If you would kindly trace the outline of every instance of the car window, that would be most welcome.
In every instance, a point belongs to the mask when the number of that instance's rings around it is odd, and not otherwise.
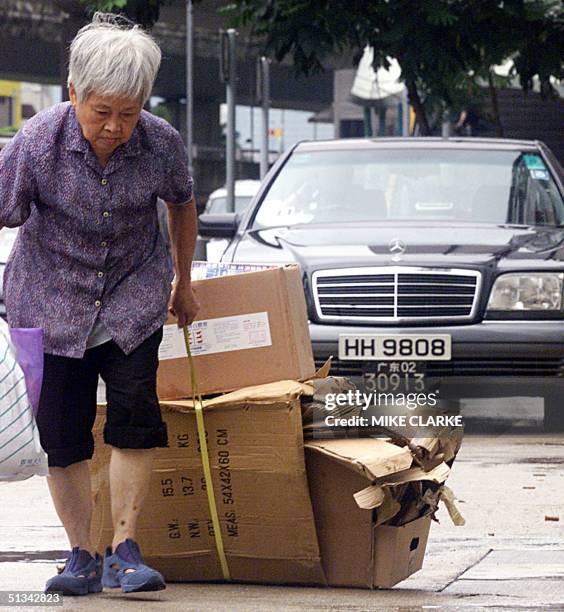
[[[263,227],[325,222],[391,220],[428,220],[488,223],[512,223],[544,225],[559,225],[564,223],[564,202],[540,155],[510,151],[472,150],[407,149],[403,150],[379,150],[296,152],[291,156],[266,194],[255,217],[254,226]]]
[[[214,213],[214,214],[227,212],[227,197],[217,197],[210,200],[206,212],[209,213]],[[241,212],[250,204],[252,197],[248,196],[235,196],[235,212]]]
[[[518,223],[530,225],[561,225],[564,221],[564,217],[562,213],[562,199],[555,184],[551,179],[550,175],[541,157],[537,155],[526,154],[521,156],[516,160],[514,169],[510,215]]]

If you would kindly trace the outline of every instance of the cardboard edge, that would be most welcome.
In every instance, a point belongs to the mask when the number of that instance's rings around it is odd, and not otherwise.
[[[418,571],[423,567],[430,529],[432,521],[432,512],[428,512],[406,524],[397,526],[389,525],[374,525],[372,531],[371,545],[372,551],[372,580],[371,589],[388,589],[393,587]],[[417,555],[421,557],[421,563],[414,567],[410,567],[408,562],[407,574],[397,580],[393,579],[382,582],[376,580],[377,566],[378,559],[382,563],[385,555],[377,555],[379,548],[377,542],[378,530],[383,530],[379,533],[386,532],[393,533],[396,529],[398,534],[409,529],[413,529],[415,523],[419,524],[423,538],[420,542],[420,547]],[[390,568],[396,567],[398,562],[397,559],[399,552],[397,549],[392,549],[393,554],[386,557],[386,562]]]
[[[309,377],[306,379],[300,379],[300,381],[307,382],[322,378],[328,378],[332,364],[333,356],[330,356],[320,368],[315,372],[313,376]]]
[[[309,442],[305,442],[304,447],[322,455],[326,456],[332,460],[358,474],[367,477],[366,471],[362,469],[362,464],[344,457],[326,448],[312,444]]]
[[[287,330],[288,328],[293,342],[295,340],[295,336],[293,322],[289,314],[289,296],[287,291],[286,282],[282,282],[279,280],[276,283],[276,296],[279,310],[282,315]],[[289,347],[293,344],[289,342],[283,344],[285,360],[291,360],[293,356],[289,352]],[[287,274],[285,267],[276,268],[277,278],[280,279]]]
[[[315,364],[312,349],[311,338],[308,321],[308,312],[301,266],[297,264],[282,267],[282,272],[287,278],[283,286],[286,298],[283,303],[287,304],[293,311],[302,310],[303,316],[290,319],[290,312],[286,307],[285,312],[287,316],[287,326],[291,331],[294,342],[293,346],[297,347],[297,356],[300,372],[310,371],[309,378],[315,376]],[[307,350],[303,345],[303,338],[307,338]]]
[[[421,467],[413,467],[407,470],[390,474],[376,479],[374,486],[395,486],[418,481],[430,481],[439,484],[443,484],[448,479],[451,469],[446,463],[442,462],[432,469],[426,472]]]
[[[406,458],[410,460],[410,465],[399,470],[389,472],[381,476],[376,476],[367,465],[358,459],[344,456],[337,453],[328,448],[315,444],[313,440],[304,443],[305,448],[309,448],[314,451],[325,455],[331,459],[366,478],[370,481],[379,482],[387,479],[394,475],[404,474],[411,469],[411,463],[413,459],[410,453]],[[398,459],[401,455],[398,452]]]
[[[313,390],[311,386],[295,380],[283,380],[277,382],[241,388],[212,398],[203,399],[203,408],[228,408],[232,405],[238,405],[242,403],[253,404],[272,404],[293,401],[299,397],[313,395]],[[193,412],[194,401],[186,398],[174,400],[161,400],[160,405],[166,409],[178,412]]]

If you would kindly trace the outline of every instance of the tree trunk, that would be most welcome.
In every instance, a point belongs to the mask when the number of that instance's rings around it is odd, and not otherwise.
[[[497,95],[497,92],[493,78],[492,70],[490,69],[488,72],[488,80],[489,92],[491,101],[492,109],[492,116],[496,129],[496,136],[500,138],[504,138],[504,133],[503,126],[501,120]]]
[[[415,82],[413,79],[406,79],[405,83],[408,91],[408,100],[410,104],[414,109],[416,117],[416,120],[420,128],[421,136],[429,136],[431,132],[424,106],[419,96]]]

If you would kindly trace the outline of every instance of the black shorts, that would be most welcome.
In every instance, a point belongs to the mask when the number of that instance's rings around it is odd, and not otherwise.
[[[115,448],[144,449],[167,446],[167,428],[162,419],[156,392],[156,375],[158,364],[158,349],[163,333],[161,327],[127,356],[114,341],[110,341],[87,350],[81,359],[45,354],[43,382],[37,418],[41,443],[48,456],[48,464],[52,467],[65,467],[74,463],[89,459],[93,456],[94,444],[92,430],[96,415],[98,376],[102,378],[106,385],[107,415],[104,430],[104,441]]]

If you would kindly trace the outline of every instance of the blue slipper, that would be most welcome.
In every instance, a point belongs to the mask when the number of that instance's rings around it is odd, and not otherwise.
[[[123,542],[119,544],[113,554],[109,546],[105,552],[102,582],[103,586],[109,588],[116,588],[121,587],[122,591],[126,593],[164,590],[166,586],[163,576],[158,572],[144,564],[138,545],[134,540],[128,538]],[[129,572],[125,570],[134,570]]]
[[[86,595],[90,593],[98,593],[102,591],[102,585],[101,581],[102,571],[102,561],[98,553],[94,559],[87,551],[74,547],[71,552],[63,569],[58,574],[47,581],[45,589],[45,593],[60,593],[67,596],[73,596]]]

